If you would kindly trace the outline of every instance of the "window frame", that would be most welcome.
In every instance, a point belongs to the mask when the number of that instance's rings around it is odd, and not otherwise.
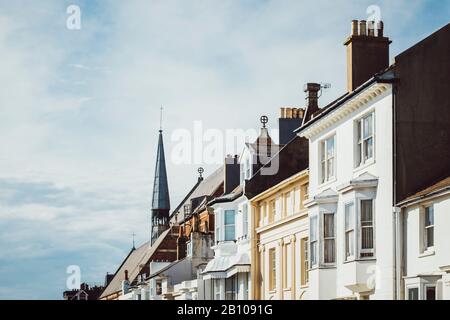
[[[354,201],[351,201],[344,203],[344,261],[346,262],[355,260],[357,255],[356,250],[357,252],[357,241],[356,236],[357,230],[357,219],[356,217],[357,213],[357,209]],[[352,216],[350,220],[352,224],[350,229],[347,226],[347,207],[352,205],[353,211]],[[351,237],[353,242],[352,243],[352,254],[349,255],[350,251],[348,247],[347,238],[349,233],[352,233]]]
[[[325,211],[321,213],[321,221],[320,225],[322,228],[321,227],[320,238],[322,243],[320,247],[321,247],[320,261],[323,266],[332,266],[336,265],[336,259],[337,261],[336,252],[336,214],[333,212]],[[333,236],[331,237],[325,237],[326,228],[325,227],[325,216],[326,216],[329,215],[333,217],[332,222],[333,220]],[[333,252],[332,250],[333,257],[333,261],[327,262],[325,262],[325,252],[326,241],[332,241],[333,245]]]
[[[421,217],[421,223],[422,245],[422,253],[432,251],[434,251],[435,243],[435,215],[434,204],[430,203],[423,206]],[[428,225],[427,224],[427,209],[431,209],[430,208],[432,209],[432,224]],[[433,245],[429,245],[428,232],[426,232],[430,229],[432,229],[433,235]]]
[[[309,268],[311,269],[315,268],[319,266],[319,215],[315,215],[310,217],[310,224],[309,245]],[[314,219],[315,223],[314,228],[312,222]],[[314,233],[314,238],[313,236]]]
[[[224,220],[223,218],[224,224],[224,235],[223,240],[227,242],[230,241],[236,241],[236,210],[232,209],[226,209],[228,210],[224,210]],[[227,213],[229,213],[232,212],[233,216],[233,223],[231,224],[227,224]],[[233,238],[235,239],[228,239],[227,236],[227,228],[232,228],[233,230]]]
[[[337,144],[336,133],[334,133],[319,141],[319,168],[320,172],[319,179],[319,185],[323,185],[336,179],[337,159]],[[333,153],[332,157],[328,157],[328,141],[333,140]],[[329,161],[332,160],[332,169],[333,174],[329,176]]]
[[[276,247],[273,247],[268,250],[269,260],[269,290],[271,291],[275,291],[277,286],[276,281],[277,283],[277,279],[276,256]]]
[[[303,287],[308,285],[309,283],[309,237],[305,237],[300,240],[300,259],[301,263],[300,276],[300,285]]]
[[[372,110],[355,120],[354,129],[354,140],[355,150],[354,167],[357,168],[361,167],[367,164],[372,163],[375,159],[375,110]],[[372,131],[370,135],[364,138],[365,120],[370,117],[372,117],[371,123],[372,127],[371,126]],[[371,139],[372,141],[372,151],[371,158],[367,157],[365,145]]]
[[[358,242],[357,246],[358,250],[358,255],[359,259],[363,260],[367,259],[368,260],[376,258],[376,232],[375,203],[375,199],[367,197],[368,198],[358,198],[358,211],[357,215],[358,219],[357,221],[358,233]],[[361,221],[362,215],[362,201],[372,201],[372,227],[371,225],[372,231],[372,249],[362,249],[363,238],[362,233],[362,219]],[[372,256],[361,256],[366,253],[372,253]]]

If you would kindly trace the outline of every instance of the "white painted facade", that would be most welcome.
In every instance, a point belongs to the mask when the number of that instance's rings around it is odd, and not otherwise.
[[[420,201],[404,207],[404,247],[406,259],[404,265],[405,276],[404,277],[404,295],[405,299],[416,300],[433,300],[433,298],[440,300],[450,300],[450,243],[449,239],[450,223],[450,191],[433,198],[426,198]],[[433,218],[427,220],[427,216],[432,212]]]
[[[245,196],[242,196],[230,202],[224,202],[213,205],[215,218],[215,232],[214,259],[210,261],[204,271],[203,276],[205,283],[205,296],[213,300],[247,300],[250,296],[250,266],[251,262],[249,224],[248,220],[250,216],[248,209],[248,201]]]
[[[308,207],[310,220],[309,251],[310,257],[309,286],[308,299],[393,299],[394,287],[394,256],[393,251],[394,239],[392,187],[393,176],[392,163],[392,85],[374,83],[301,131],[300,135],[309,139],[310,200],[304,204]],[[373,152],[366,152],[369,159],[359,165],[358,130],[358,122],[371,115],[373,128],[371,132]],[[329,147],[330,152],[323,152],[327,139],[334,148]],[[347,210],[347,229],[344,225]],[[371,221],[366,221],[368,216],[372,216]]]

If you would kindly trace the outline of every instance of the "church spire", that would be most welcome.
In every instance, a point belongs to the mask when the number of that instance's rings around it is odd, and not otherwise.
[[[152,204],[152,218],[151,243],[153,244],[162,232],[166,230],[169,226],[169,219],[170,203],[165,158],[163,141],[162,120],[162,106],[161,111],[160,125],[155,172],[154,179],[153,193]]]

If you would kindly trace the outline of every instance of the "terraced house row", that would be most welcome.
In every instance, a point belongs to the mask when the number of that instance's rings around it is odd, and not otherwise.
[[[220,169],[204,177],[201,169],[197,181],[193,181],[184,199],[173,209],[170,204],[162,131],[160,131],[153,194],[150,240],[129,252],[113,276],[107,278],[106,287],[99,299],[137,300],[182,299],[234,300],[265,299],[297,300],[314,299],[450,299],[450,126],[450,24],[445,26],[395,57],[394,62],[389,59],[390,38],[385,36],[383,22],[352,21],[350,34],[344,42],[347,53],[347,91],[328,105],[321,106],[319,99],[322,85],[308,82],[304,87],[306,104],[298,107],[281,107],[278,122],[279,140],[273,140],[267,127],[267,117],[261,117],[261,132],[256,140],[243,146],[240,154],[227,156]]]

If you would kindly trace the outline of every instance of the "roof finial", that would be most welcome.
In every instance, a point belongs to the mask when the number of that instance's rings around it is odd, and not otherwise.
[[[268,123],[268,117],[264,115],[262,116],[261,116],[260,120],[263,125],[263,128],[266,128],[266,124]]]
[[[199,167],[198,170],[199,175],[199,179],[202,179],[203,178],[202,174],[204,173],[204,169],[201,167]]]
[[[161,104],[160,111],[160,130],[158,131],[162,132],[162,120],[163,108]]]
[[[134,251],[135,247],[135,235],[137,235],[133,232],[132,236],[133,240],[133,246],[132,248]]]

